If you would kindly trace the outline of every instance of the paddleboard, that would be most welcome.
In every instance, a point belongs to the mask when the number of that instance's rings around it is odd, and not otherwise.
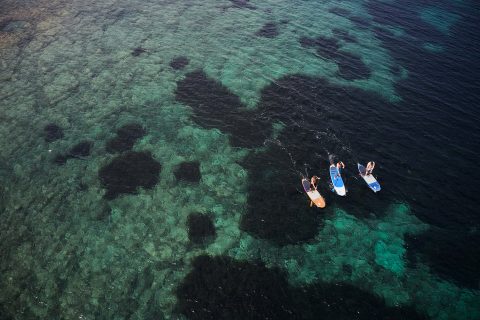
[[[346,196],[346,189],[344,183],[340,174],[338,170],[334,164],[330,165],[330,175],[333,186],[336,193],[341,196]]]
[[[366,167],[358,163],[357,165],[358,167],[359,172],[361,176],[370,188],[371,189],[375,192],[377,192],[381,190],[381,187],[377,180],[374,178],[372,174],[368,175],[365,175],[366,171]]]
[[[306,178],[302,179],[302,183],[304,190],[311,200],[317,207],[321,208],[325,208],[326,204],[324,199],[317,190],[311,188],[310,183]]]

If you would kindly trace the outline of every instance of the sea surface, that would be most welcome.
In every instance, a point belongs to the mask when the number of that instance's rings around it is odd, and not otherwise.
[[[477,166],[480,155],[480,7],[477,1],[383,0],[177,0],[1,0],[0,5],[0,320],[28,319],[480,319],[480,171]],[[301,177],[320,176],[319,189],[328,206],[324,209],[311,207],[301,185]],[[347,197],[339,197],[330,190],[329,162],[343,161]],[[377,162],[374,172],[383,189],[374,194],[358,175],[357,163]]]

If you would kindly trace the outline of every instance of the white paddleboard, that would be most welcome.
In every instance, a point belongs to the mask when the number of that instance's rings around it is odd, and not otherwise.
[[[336,167],[336,166],[332,164],[329,169],[330,173],[331,180],[335,191],[338,195],[342,196],[346,196],[346,188],[340,173]]]
[[[372,191],[377,192],[381,190],[381,186],[372,174],[366,175],[366,168],[362,165],[358,163],[359,164],[357,164],[360,175],[367,184]]]

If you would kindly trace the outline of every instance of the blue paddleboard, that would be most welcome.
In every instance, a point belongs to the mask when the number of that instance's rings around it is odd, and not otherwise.
[[[381,187],[377,180],[374,178],[372,174],[368,175],[364,174],[366,173],[366,168],[362,165],[358,163],[357,165],[358,167],[359,172],[361,176],[370,188],[371,189],[375,192],[377,192],[381,190]]]
[[[340,173],[334,164],[330,165],[330,175],[333,186],[336,193],[341,196],[346,196],[346,189]]]

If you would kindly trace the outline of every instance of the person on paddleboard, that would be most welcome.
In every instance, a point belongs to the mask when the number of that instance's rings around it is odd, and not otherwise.
[[[314,177],[313,175],[310,181],[311,185],[313,188],[314,189],[316,190],[317,188],[317,183],[319,179],[320,181],[319,177],[318,177],[314,175]]]
[[[340,176],[340,171],[345,168],[345,166],[343,162],[342,161],[338,161],[340,162],[337,162],[336,167],[338,171],[338,176]]]
[[[367,165],[365,174],[368,176],[369,175],[371,175],[373,170],[375,166],[375,162],[373,161],[369,161]]]

